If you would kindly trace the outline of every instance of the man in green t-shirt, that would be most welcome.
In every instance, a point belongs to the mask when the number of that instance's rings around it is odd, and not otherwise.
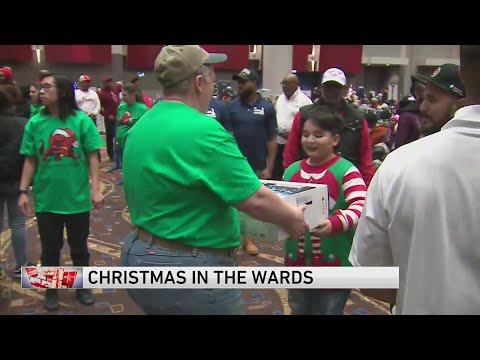
[[[239,149],[233,136],[214,119],[205,115],[214,90],[215,74],[210,64],[226,61],[226,56],[222,54],[209,54],[197,45],[171,45],[163,48],[155,62],[155,73],[163,89],[165,100],[154,105],[129,132],[124,153],[124,184],[126,198],[135,230],[125,240],[122,250],[122,266],[236,266],[235,257],[236,250],[240,243],[240,230],[237,208],[255,218],[281,226],[290,235],[295,238],[301,237],[308,228],[303,216],[303,207],[293,208],[283,202],[279,197],[262,185]],[[129,289],[130,297],[148,314],[245,314],[241,289],[167,289],[161,290]]]
[[[19,192],[18,205],[24,215],[29,216],[28,190],[34,179],[34,203],[41,245],[41,266],[59,266],[65,226],[67,230],[67,235],[73,266],[89,266],[89,255],[87,243],[89,232],[90,211],[92,207],[99,208],[103,206],[103,196],[99,189],[99,168],[98,151],[103,145],[103,141],[95,125],[87,115],[79,110],[75,102],[72,82],[62,74],[43,74],[40,86],[40,96],[45,107],[27,123],[23,137],[20,152],[25,158]],[[58,293],[57,289],[46,289],[44,307],[50,311],[59,309]],[[77,289],[77,298],[83,305],[92,305],[95,301],[89,289]],[[92,183],[90,189],[89,176],[90,174]]]

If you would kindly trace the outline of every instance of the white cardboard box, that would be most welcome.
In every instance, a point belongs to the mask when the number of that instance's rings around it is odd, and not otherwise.
[[[289,205],[296,206],[307,204],[304,214],[306,221],[311,229],[318,227],[322,221],[328,218],[329,214],[329,202],[328,187],[324,185],[278,181],[262,180],[263,184],[270,189]],[[239,212],[240,228],[242,236],[253,238],[259,241],[274,242],[284,240],[289,237],[287,233],[275,225],[257,220],[242,212]]]

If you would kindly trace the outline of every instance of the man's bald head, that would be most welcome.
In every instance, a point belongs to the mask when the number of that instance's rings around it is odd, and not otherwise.
[[[283,91],[287,98],[290,98],[297,90],[299,86],[299,79],[297,75],[293,74],[289,74],[283,79],[282,84]]]

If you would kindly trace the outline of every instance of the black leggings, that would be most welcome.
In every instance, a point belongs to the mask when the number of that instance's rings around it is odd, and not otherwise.
[[[42,248],[41,257],[41,262],[42,266],[60,266],[60,253],[64,243],[64,227],[66,225],[68,242],[71,250],[71,255],[73,266],[89,266],[89,255],[87,242],[89,231],[90,212],[75,214],[60,214],[45,212],[36,213],[37,221]]]

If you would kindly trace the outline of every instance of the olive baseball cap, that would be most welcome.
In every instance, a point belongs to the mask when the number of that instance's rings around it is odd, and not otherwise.
[[[213,53],[209,53],[198,45],[169,45],[162,48],[155,61],[154,66],[155,75],[161,84],[166,88],[172,87],[196,73],[203,65],[207,65],[225,62],[227,58],[226,54]]]
[[[465,97],[465,90],[460,78],[459,66],[454,64],[448,64],[448,63],[440,66],[435,69],[431,75],[427,77],[419,74],[413,75],[413,78],[420,82],[424,84],[430,83],[455,96],[461,98]]]

